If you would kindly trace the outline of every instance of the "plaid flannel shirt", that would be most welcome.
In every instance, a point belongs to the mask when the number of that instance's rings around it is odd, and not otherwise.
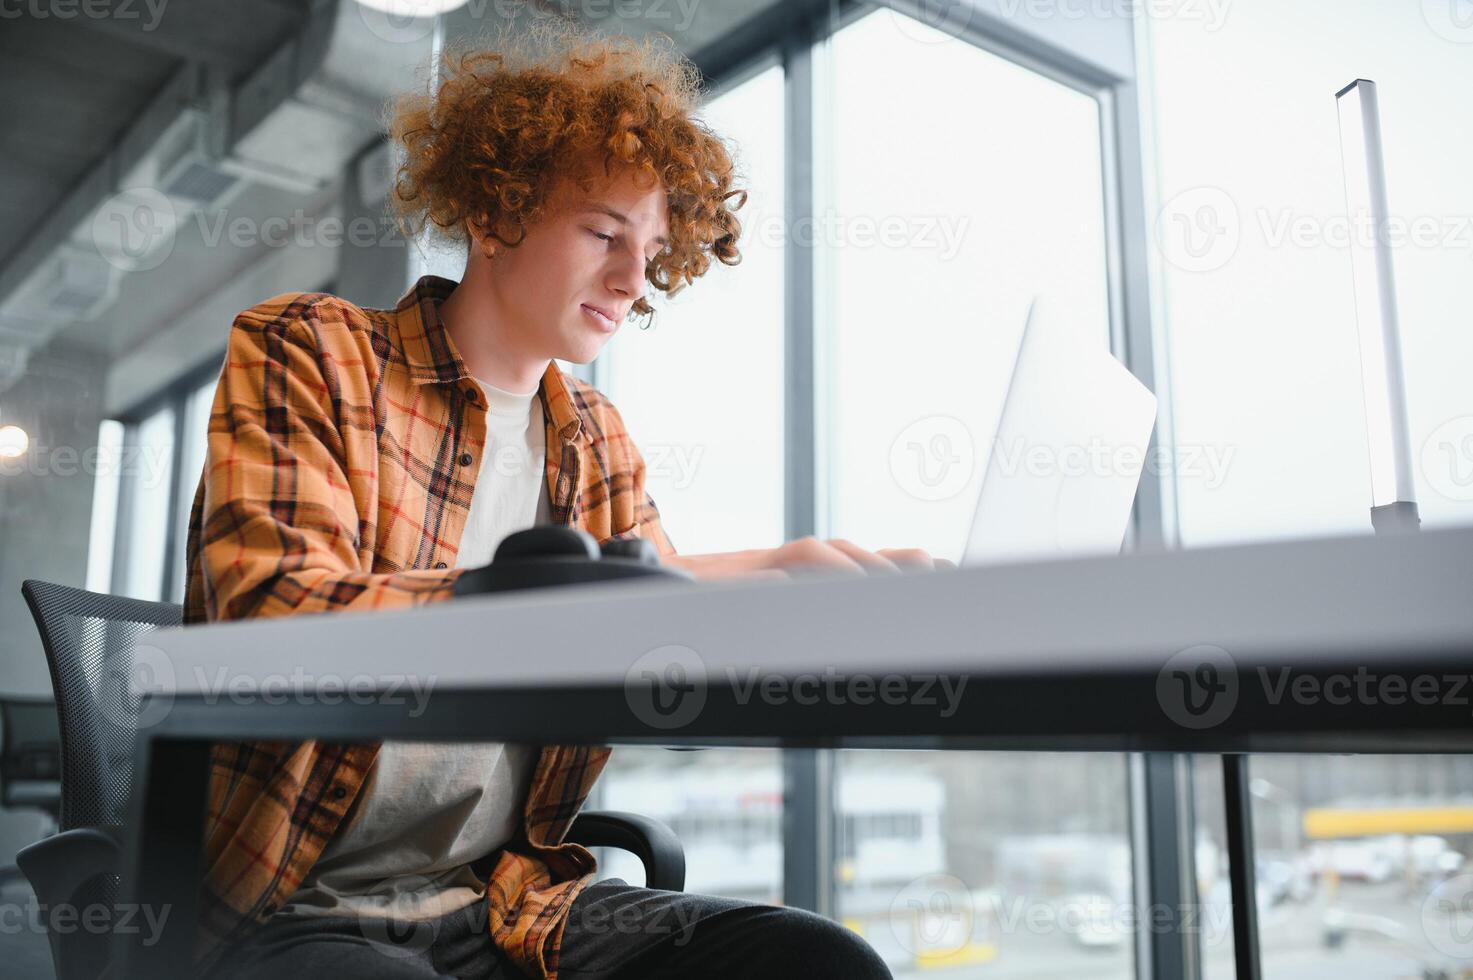
[[[188,524],[185,624],[338,611],[402,609],[449,599],[461,570],[453,566],[486,442],[486,401],[460,358],[437,310],[457,283],[426,275],[390,310],[365,309],[324,293],[284,293],[241,313],[235,320],[210,415],[207,453]],[[218,743],[212,749],[196,959],[203,970],[272,914],[298,886],[349,809],[378,751],[378,743],[350,745],[303,742]],[[608,758],[608,746],[542,746],[525,803],[522,832],[501,851],[487,886],[490,934],[498,948],[529,975],[555,980],[565,913],[596,865],[587,849],[561,840]],[[615,407],[593,387],[562,372],[553,361],[538,386],[546,427],[546,474],[554,522],[584,529],[600,540],[640,536],[653,541],[661,555],[675,554],[644,485],[645,466]]]

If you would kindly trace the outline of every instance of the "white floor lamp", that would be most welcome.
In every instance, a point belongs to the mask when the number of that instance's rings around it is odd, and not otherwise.
[[[1388,211],[1376,84],[1359,78],[1337,93],[1340,135],[1348,211],[1356,309],[1370,459],[1372,495],[1371,519],[1376,533],[1418,529],[1420,523],[1412,471],[1391,252],[1388,240]]]

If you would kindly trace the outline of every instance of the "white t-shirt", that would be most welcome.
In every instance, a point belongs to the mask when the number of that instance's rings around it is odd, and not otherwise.
[[[409,919],[430,919],[468,906],[483,896],[485,883],[468,866],[503,846],[517,832],[539,747],[499,743],[384,741],[349,812],[309,873],[278,915],[373,915]],[[490,562],[500,541],[514,531],[551,520],[545,472],[545,424],[538,392],[516,394],[478,380],[488,404],[487,449],[482,458],[455,566],[472,568]]]

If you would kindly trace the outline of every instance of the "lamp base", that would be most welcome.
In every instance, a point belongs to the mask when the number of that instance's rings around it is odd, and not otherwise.
[[[1420,519],[1416,501],[1396,501],[1389,504],[1371,507],[1372,526],[1377,534],[1419,530]]]

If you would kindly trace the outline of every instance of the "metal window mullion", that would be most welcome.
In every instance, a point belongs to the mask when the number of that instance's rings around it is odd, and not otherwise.
[[[1136,976],[1156,980],[1200,980],[1200,950],[1192,927],[1198,922],[1192,797],[1192,758],[1183,754],[1151,752],[1128,755],[1130,822],[1134,878],[1135,920],[1151,927],[1135,930]],[[1169,918],[1164,929],[1159,914],[1164,912]]]
[[[117,594],[132,594],[133,584],[128,581],[128,557],[132,543],[138,494],[136,484],[140,476],[126,465],[139,445],[139,432],[141,423],[137,419],[123,422],[124,426],[120,449],[120,472],[114,532],[114,546],[108,591]]]
[[[833,918],[837,912],[832,870],[835,858],[835,825],[833,799],[836,753],[829,749],[788,749],[783,751],[783,840],[784,850],[783,903]]]
[[[175,395],[171,400],[173,415],[173,443],[170,454],[171,458],[165,540],[162,544],[165,548],[160,596],[163,601],[174,602],[175,574],[175,553],[180,535],[178,516],[180,499],[187,424],[186,411],[189,397],[187,392]]]
[[[785,541],[817,533],[818,441],[816,417],[815,316],[815,246],[800,246],[789,234],[784,252],[784,515]],[[783,901],[788,905],[830,916],[834,915],[834,771],[836,760],[832,749],[784,749],[783,754]],[[789,230],[812,218],[814,207],[814,44],[818,32],[806,28],[786,36],[781,47],[784,67],[785,218]]]
[[[815,244],[800,246],[793,235],[787,235],[784,250],[784,347],[785,537],[789,540],[816,533],[817,443],[815,391],[819,380],[815,374]],[[785,217],[788,230],[812,220],[814,207],[813,166],[814,140],[813,55],[811,35],[790,37],[784,45],[785,139]]]
[[[1233,917],[1235,975],[1238,980],[1261,980],[1262,973],[1257,914],[1255,852],[1251,797],[1249,789],[1249,756],[1242,754],[1224,754],[1222,758],[1224,785],[1225,818]]]
[[[1195,934],[1185,927],[1187,921],[1201,922],[1196,882],[1192,758],[1181,754],[1151,753],[1130,757],[1132,842],[1137,871],[1136,898],[1144,910],[1169,909],[1174,929],[1137,931],[1136,974],[1156,980],[1193,980],[1201,976],[1201,950]],[[1169,416],[1169,379],[1157,376],[1151,308],[1143,133],[1136,80],[1118,81],[1099,90],[1107,258],[1110,299],[1110,349],[1142,383],[1157,394],[1162,416]],[[1159,550],[1178,542],[1173,489],[1166,485],[1165,467],[1145,471],[1137,488],[1127,542],[1127,550]],[[1150,436],[1146,459],[1154,459],[1160,442],[1170,443],[1169,426],[1157,425]]]
[[[1167,393],[1160,390],[1168,380],[1157,377],[1150,305],[1148,233],[1145,210],[1145,189],[1137,88],[1134,82],[1126,82],[1100,92],[1102,153],[1111,340],[1110,349],[1143,384],[1158,395],[1158,406],[1167,406]],[[1131,549],[1159,550],[1176,539],[1175,521],[1170,519],[1164,503],[1171,497],[1166,486],[1168,467],[1147,467],[1138,485],[1130,526]],[[1159,424],[1150,435],[1146,459],[1154,459],[1163,429]]]

